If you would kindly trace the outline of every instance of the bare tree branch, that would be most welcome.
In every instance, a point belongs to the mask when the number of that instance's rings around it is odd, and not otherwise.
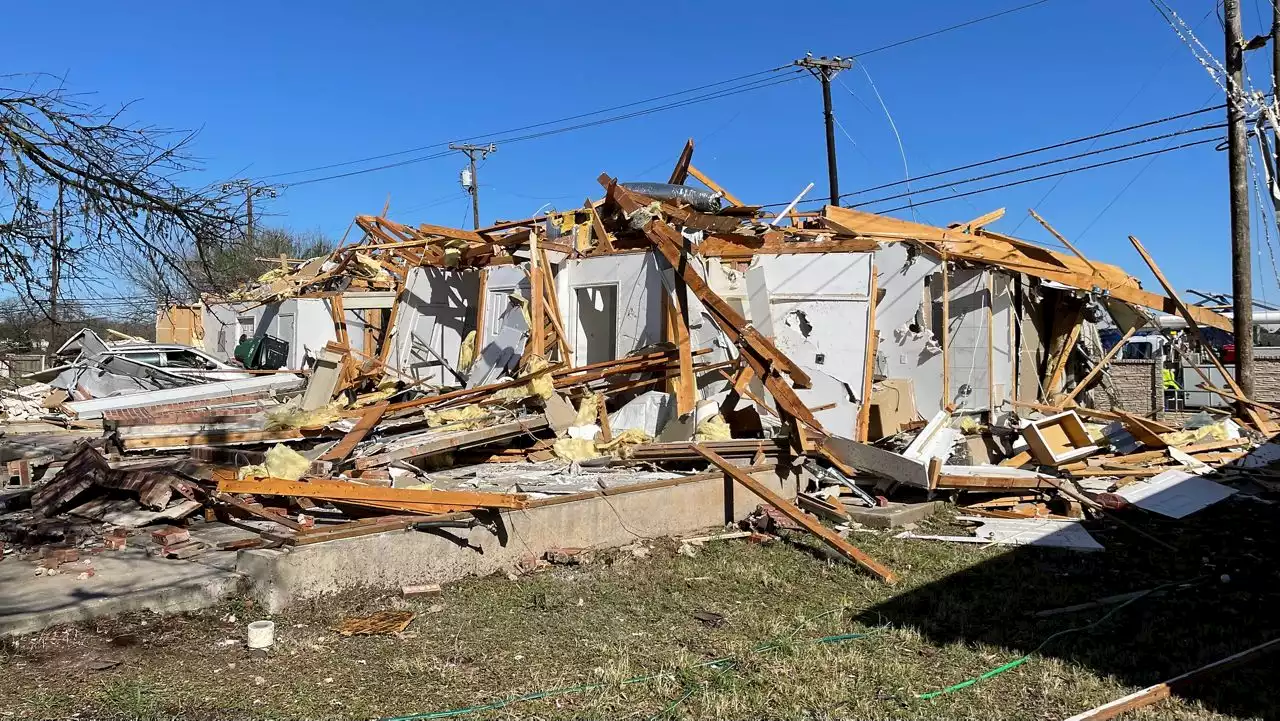
[[[218,184],[191,188],[182,182],[187,173],[198,169],[188,151],[194,135],[130,124],[124,120],[128,105],[111,111],[89,104],[65,90],[55,76],[37,75],[0,76],[0,281],[27,299],[47,298],[50,281],[48,270],[56,252],[61,259],[74,258],[75,265],[63,263],[63,282],[69,284],[116,273],[127,264],[149,267],[160,282],[153,288],[162,298],[185,294],[186,288],[205,286],[212,278],[209,267],[190,261],[226,244],[239,235],[240,221],[236,196]],[[55,238],[55,215],[62,232]],[[61,213],[54,211],[61,191]]]

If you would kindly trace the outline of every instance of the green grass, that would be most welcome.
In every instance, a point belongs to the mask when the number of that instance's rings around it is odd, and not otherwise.
[[[218,642],[243,636],[244,624],[260,616],[246,600],[185,616],[138,615],[59,628],[12,642],[4,651],[6,683],[0,684],[0,707],[20,717],[185,718],[369,718],[467,707],[551,689],[590,687],[472,714],[475,719],[555,718],[1016,719],[1062,718],[1279,634],[1274,512],[1260,504],[1235,500],[1176,523],[1144,521],[1146,529],[1185,549],[1174,554],[1114,526],[1095,531],[1107,552],[1087,554],[899,540],[888,534],[853,534],[852,541],[902,574],[899,586],[887,587],[847,563],[830,561],[808,538],[801,545],[713,542],[689,559],[665,541],[643,560],[624,552],[603,553],[590,566],[550,569],[512,581],[498,576],[449,585],[441,597],[410,601],[374,592],[348,593],[277,615],[277,645],[265,656]],[[1193,693],[1125,718],[1210,720],[1277,717],[1276,660],[1266,659],[1218,677]],[[968,679],[1029,652],[1051,633],[1098,619],[1104,610],[1038,619],[1028,613],[1195,576],[1210,577],[1193,589],[1142,600],[1117,612],[1096,629],[1062,637],[1017,668],[971,687],[927,702],[918,696]],[[412,608],[420,614],[402,637],[340,637],[329,629],[343,618],[389,608]],[[91,655],[122,660],[114,669],[87,672],[79,660]],[[866,638],[817,645],[815,638],[865,632]],[[693,618],[699,610],[724,615],[724,623],[713,627]],[[732,664],[705,665],[726,656]]]

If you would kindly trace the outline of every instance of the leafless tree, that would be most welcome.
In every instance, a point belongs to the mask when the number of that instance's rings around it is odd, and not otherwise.
[[[201,256],[189,249],[184,260],[178,262],[188,270],[185,274],[175,273],[159,276],[145,262],[131,261],[121,267],[121,275],[148,297],[165,297],[166,290],[185,289],[185,294],[170,298],[176,301],[197,302],[203,294],[224,295],[257,278],[276,267],[270,260],[283,255],[291,259],[307,259],[331,253],[334,241],[318,231],[295,231],[278,228],[260,228],[247,235],[208,250]]]
[[[112,110],[88,103],[83,96],[69,93],[58,79],[47,75],[0,75],[0,281],[28,299],[47,298],[55,259],[62,270],[63,289],[113,273],[127,262],[151,268],[162,283],[158,291],[166,296],[175,294],[167,279],[187,279],[208,269],[190,260],[205,258],[240,231],[237,197],[217,185],[186,187],[183,175],[198,169],[188,149],[194,134],[137,125],[125,119],[127,106]]]

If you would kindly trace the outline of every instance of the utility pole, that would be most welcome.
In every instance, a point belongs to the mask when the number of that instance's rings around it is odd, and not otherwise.
[[[1272,63],[1272,97],[1273,103],[1280,103],[1280,2],[1272,3],[1273,15],[1273,22],[1271,30],[1271,44],[1273,52]],[[1273,148],[1277,159],[1280,159],[1280,130],[1277,130],[1274,139]],[[1273,167],[1280,167],[1280,166],[1273,163]]]
[[[253,239],[255,231],[253,203],[255,196],[264,195],[273,199],[278,195],[275,187],[265,184],[260,184],[248,179],[239,179],[222,184],[221,189],[225,192],[240,190],[245,193],[246,219],[246,239]]]
[[[1243,89],[1244,48],[1239,0],[1224,0],[1225,52],[1227,79],[1227,115],[1233,286],[1233,326],[1236,355],[1236,380],[1245,396],[1252,397],[1254,361],[1252,283],[1250,230],[1250,203],[1248,194],[1247,143]]]
[[[839,205],[839,192],[834,130],[834,118],[832,107],[830,84],[831,78],[841,71],[852,68],[852,61],[838,57],[828,58],[824,56],[819,58],[809,55],[802,59],[794,61],[794,65],[808,69],[821,83],[823,98],[830,199],[830,204]]]
[[[63,184],[59,182],[57,199],[52,220],[52,252],[49,307],[48,314],[50,325],[47,342],[46,355],[52,354],[56,348],[55,344],[59,334],[58,304],[64,234],[65,230],[63,226]]]
[[[453,150],[457,150],[466,154],[469,159],[469,167],[461,173],[460,179],[462,187],[472,196],[473,222],[473,229],[480,229],[480,218],[478,194],[479,183],[478,182],[476,161],[478,156],[482,161],[491,153],[496,152],[496,144],[491,143],[485,146],[466,144],[455,144],[451,143],[448,147]]]

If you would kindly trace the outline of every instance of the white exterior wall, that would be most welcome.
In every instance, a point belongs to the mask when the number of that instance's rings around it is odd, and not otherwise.
[[[950,388],[943,389],[942,335],[941,262],[928,254],[916,254],[908,264],[908,245],[896,243],[886,245],[875,253],[879,284],[885,295],[876,312],[881,370],[887,377],[912,379],[918,413],[927,420],[949,403],[962,410],[1010,409],[1003,402],[1012,399],[1015,387],[1014,277],[1008,273],[982,268],[953,268],[948,279],[949,292]],[[960,392],[966,386],[970,393]]]
[[[662,275],[652,251],[566,260],[561,266],[556,282],[562,321],[570,348],[578,352],[585,344],[580,314],[578,289],[602,286],[612,286],[616,299],[615,358],[625,357],[640,348],[660,342],[662,338]],[[575,364],[584,364],[575,356]]]
[[[432,267],[420,267],[412,270],[407,278],[392,333],[393,350],[388,356],[388,365],[403,375],[438,385],[459,383],[458,379],[441,365],[435,356],[423,347],[428,347],[456,370],[462,342],[469,330],[475,327],[474,309],[478,287],[479,272],[473,269],[449,270]]]
[[[203,349],[224,360],[231,360],[242,331],[254,336],[269,335],[280,338],[290,344],[287,369],[298,370],[302,368],[307,354],[317,355],[326,343],[337,339],[327,301],[313,298],[297,298],[271,304],[262,305],[247,303],[210,303],[205,305],[203,320],[206,330]]]
[[[833,254],[756,255],[745,275],[753,327],[773,338],[775,345],[813,378],[811,389],[797,389],[797,394],[808,407],[835,406],[814,414],[830,433],[855,438],[857,415],[862,403],[870,306],[872,253],[843,253]]]

